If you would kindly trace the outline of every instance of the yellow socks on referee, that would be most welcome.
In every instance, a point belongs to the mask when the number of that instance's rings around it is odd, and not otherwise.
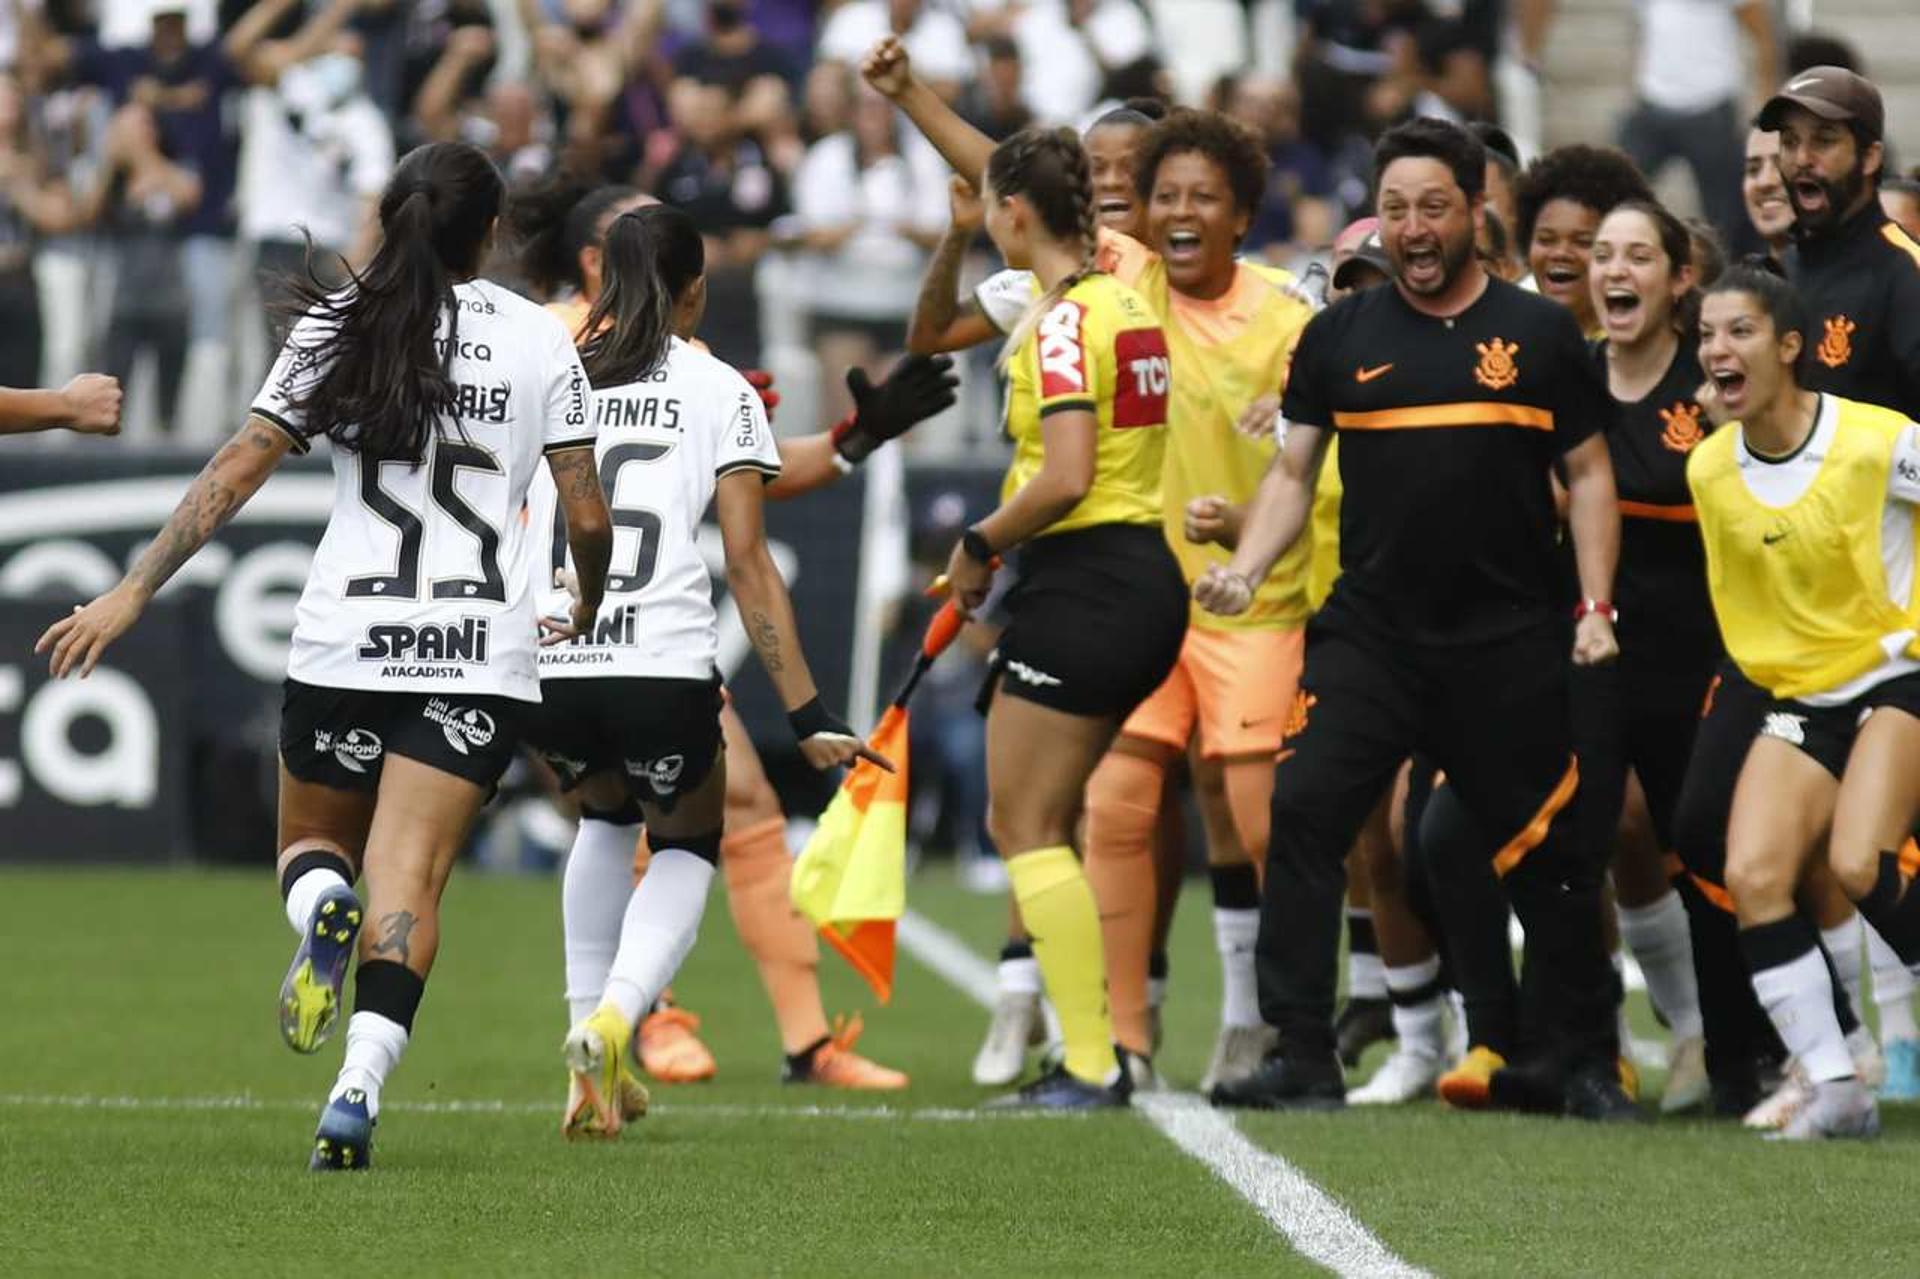
[[[1046,990],[1059,1018],[1065,1046],[1065,1067],[1072,1075],[1090,1083],[1103,1083],[1112,1076],[1116,1067],[1104,979],[1104,961],[1100,923],[1091,888],[1070,846],[1061,845],[1031,850],[1007,859],[1007,872],[1041,970]]]

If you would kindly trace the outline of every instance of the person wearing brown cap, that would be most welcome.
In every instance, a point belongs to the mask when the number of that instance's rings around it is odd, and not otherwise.
[[[1814,66],[1793,77],[1760,109],[1755,126],[1780,135],[1779,167],[1795,212],[1794,244],[1785,257],[1787,269],[1813,320],[1810,388],[1920,415],[1920,246],[1885,215],[1876,195],[1884,170],[1884,109],[1878,88],[1857,73],[1835,66]]]

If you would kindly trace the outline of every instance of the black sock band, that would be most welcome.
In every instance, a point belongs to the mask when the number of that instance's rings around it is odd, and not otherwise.
[[[1410,990],[1395,990],[1389,982],[1388,997],[1391,1004],[1398,1007],[1415,1007],[1440,997],[1447,988],[1437,975],[1434,979]]]
[[[309,849],[298,854],[289,862],[281,875],[280,890],[284,902],[290,895],[294,884],[307,872],[318,869],[331,870],[340,875],[347,884],[352,885],[354,878],[352,867],[342,855],[329,849]]]
[[[1154,951],[1149,955],[1148,976],[1150,980],[1163,981],[1167,979],[1170,970],[1168,957],[1165,951]]]
[[[1258,881],[1253,865],[1247,864],[1210,867],[1209,872],[1212,885],[1214,904],[1217,909],[1255,909],[1259,906]]]
[[[1349,910],[1347,916],[1349,954],[1378,956],[1379,952],[1374,922],[1370,912],[1364,914]]]
[[[1030,941],[1023,939],[1009,939],[1002,947],[999,956],[1000,962],[1023,960],[1033,958],[1033,951]]]
[[[1739,934],[1741,950],[1751,973],[1788,965],[1819,948],[1819,939],[1811,923],[1797,913],[1771,923],[1742,928]]]
[[[355,981],[355,1011],[376,1013],[398,1024],[410,1033],[424,990],[424,978],[397,962],[389,960],[368,960],[359,965]]]
[[[701,835],[690,837],[661,837],[660,846],[664,849],[669,848],[678,849],[689,853],[717,868],[721,850],[722,830],[716,829]]]
[[[1885,932],[1878,921],[1891,919],[1903,894],[1904,882],[1900,872],[1898,853],[1883,850],[1880,854],[1875,882],[1867,894],[1856,903],[1859,910],[1878,931]]]
[[[625,797],[621,804],[611,809],[596,808],[583,803],[581,807],[581,818],[623,827],[644,824],[644,814],[638,803],[630,797]]]

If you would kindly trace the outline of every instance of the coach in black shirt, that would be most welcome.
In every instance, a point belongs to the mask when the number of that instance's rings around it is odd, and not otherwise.
[[[1568,645],[1582,665],[1616,656],[1610,596],[1619,536],[1617,501],[1602,427],[1607,391],[1567,309],[1486,275],[1474,253],[1485,163],[1481,143],[1459,127],[1422,118],[1388,132],[1375,153],[1376,212],[1396,282],[1345,298],[1311,320],[1294,354],[1283,405],[1286,439],[1250,508],[1236,555],[1196,584],[1198,602],[1216,613],[1235,614],[1306,525],[1315,480],[1331,431],[1341,435],[1341,578],[1309,629],[1303,687],[1279,758],[1257,957],[1261,1014],[1280,1031],[1281,1050],[1248,1079],[1215,1089],[1216,1104],[1279,1108],[1340,1105],[1345,1097],[1331,1029],[1346,851],[1409,753],[1430,754],[1468,809],[1502,842],[1492,863],[1527,932],[1529,1080],[1549,1079],[1571,1112],[1602,1119],[1635,1113],[1617,1082],[1612,970],[1602,941],[1599,873],[1576,858],[1566,820],[1579,779],[1569,740]],[[1556,522],[1549,475],[1555,460],[1565,461],[1583,601],[1570,627],[1555,550]]]
[[[1760,110],[1756,126],[1780,134],[1779,166],[1797,217],[1785,265],[1814,325],[1808,337],[1813,347],[1806,387],[1896,409],[1910,417],[1920,417],[1920,246],[1885,215],[1877,197],[1884,166],[1882,98],[1871,81],[1837,66],[1815,66],[1794,77]]]

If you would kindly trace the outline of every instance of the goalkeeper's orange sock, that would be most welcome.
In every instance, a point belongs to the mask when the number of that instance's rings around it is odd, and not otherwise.
[[[818,943],[812,926],[794,908],[788,893],[793,861],[785,839],[785,820],[774,816],[723,837],[721,867],[727,883],[729,907],[739,936],[756,961],[778,1025],[784,1052],[791,1055],[816,1046],[830,1036],[817,979]]]
[[[1117,1066],[1105,988],[1100,922],[1092,891],[1070,846],[1060,845],[1027,851],[1006,859],[1009,878],[1028,929],[1047,992],[1059,1018],[1065,1050],[1064,1066],[1073,1075],[1089,1083],[1104,1084],[1114,1076]]]
[[[1088,783],[1085,873],[1099,911],[1111,1016],[1117,1042],[1143,1057],[1152,1053],[1148,990],[1150,957],[1153,946],[1157,892],[1153,844],[1165,770],[1156,762],[1133,755],[1109,751]]]

